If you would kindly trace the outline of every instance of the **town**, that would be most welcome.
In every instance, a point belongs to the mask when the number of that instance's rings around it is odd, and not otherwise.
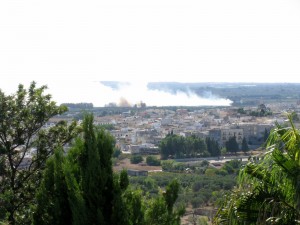
[[[250,150],[256,150],[263,144],[275,123],[284,124],[287,112],[295,112],[295,116],[299,112],[300,106],[295,103],[288,106],[277,104],[268,105],[262,104],[257,106],[241,107],[184,107],[140,107],[92,108],[91,111],[95,114],[95,125],[103,126],[109,129],[111,134],[115,137],[117,145],[123,153],[140,154],[159,154],[158,148],[160,141],[170,133],[185,137],[193,135],[204,139],[208,137],[217,141],[222,149],[230,138],[235,136],[238,144],[242,146],[242,139],[246,140]],[[76,118],[80,118],[83,113],[82,109],[70,108],[68,112],[58,118],[53,118],[49,121],[49,125],[53,124],[57,121],[62,119],[69,120]],[[107,112],[103,117],[103,111]],[[112,108],[117,111],[110,111]]]

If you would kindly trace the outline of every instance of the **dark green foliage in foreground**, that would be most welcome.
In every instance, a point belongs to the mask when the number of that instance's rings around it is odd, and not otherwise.
[[[36,197],[37,203],[33,217],[33,224],[39,225],[48,224],[68,224],[83,225],[87,224],[116,225],[136,225],[140,224],[153,225],[153,220],[156,220],[161,212],[165,222],[156,224],[174,225],[179,224],[180,217],[185,211],[181,209],[177,210],[174,205],[178,195],[179,189],[178,183],[172,182],[167,188],[165,196],[160,195],[153,199],[143,198],[141,190],[135,190],[129,187],[129,181],[126,170],[116,174],[113,173],[111,159],[113,151],[114,141],[110,135],[104,130],[98,129],[93,126],[93,116],[87,115],[83,122],[83,137],[76,140],[75,144],[70,150],[66,156],[63,156],[61,149],[57,149],[55,156],[48,161],[38,193]]]
[[[46,86],[36,87],[36,83],[33,81],[27,91],[23,85],[19,85],[17,92],[12,95],[6,95],[0,90],[0,172],[1,176],[0,183],[0,220],[8,220],[10,225],[30,223],[30,218],[32,213],[30,205],[34,203],[35,192],[40,183],[41,172],[44,170],[46,160],[52,155],[55,148],[61,147],[78,134],[79,130],[75,122],[69,125],[62,121],[47,129],[42,129],[51,117],[64,113],[68,109],[64,106],[57,106],[55,102],[51,100],[51,95],[45,94]],[[29,161],[27,155],[31,152],[32,148],[36,150],[36,154]],[[60,169],[53,166],[53,169]]]
[[[49,163],[44,175],[43,181],[37,196],[37,207],[34,216],[34,224],[125,224],[121,221],[125,218],[122,209],[123,200],[121,196],[128,184],[122,172],[121,174],[122,182],[119,181],[119,176],[113,174],[111,159],[114,143],[113,139],[108,133],[103,130],[97,130],[93,125],[93,119],[92,115],[87,115],[84,120],[83,125],[83,139],[78,139],[75,145],[66,157],[61,156],[58,151]],[[58,170],[52,169],[57,167],[58,164]],[[62,209],[67,209],[65,213]]]
[[[300,134],[299,130],[295,128],[291,117],[289,114],[289,127],[283,127],[277,124],[276,128],[271,133],[267,142],[267,146],[268,152],[260,157],[259,160],[255,159],[248,163],[245,168],[240,171],[238,188],[234,189],[232,193],[228,195],[226,199],[221,206],[219,211],[215,219],[215,224],[224,224],[228,225],[243,224],[269,224],[292,225],[299,224],[300,216],[300,193],[299,189],[300,185]]]

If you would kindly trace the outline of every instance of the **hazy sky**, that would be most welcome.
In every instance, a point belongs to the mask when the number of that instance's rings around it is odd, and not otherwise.
[[[34,79],[40,84],[48,84],[50,91],[58,101],[91,99],[91,95],[106,97],[106,92],[99,92],[98,81],[103,80],[138,81],[142,82],[153,81],[202,82],[230,82],[234,81],[255,82],[300,82],[300,0],[294,0],[153,0],[149,1],[139,0],[92,0],[80,1],[54,0],[50,1],[36,0],[0,0],[0,88],[5,91],[15,91],[18,83],[27,84]]]

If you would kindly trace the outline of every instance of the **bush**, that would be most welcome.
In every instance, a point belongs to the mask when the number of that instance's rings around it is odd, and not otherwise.
[[[154,156],[147,156],[146,161],[147,165],[152,166],[160,166],[161,165],[161,161]]]
[[[143,161],[143,157],[140,155],[132,155],[130,159],[131,163],[133,164],[137,164]]]
[[[219,175],[224,176],[228,175],[228,171],[224,169],[221,169],[215,172],[217,173],[215,174]]]
[[[203,206],[205,203],[205,199],[201,196],[196,196],[198,197],[193,197],[195,198],[191,199],[191,203],[193,208],[197,208]]]
[[[117,158],[121,155],[122,151],[118,148],[114,148],[113,155],[112,156],[113,158]]]

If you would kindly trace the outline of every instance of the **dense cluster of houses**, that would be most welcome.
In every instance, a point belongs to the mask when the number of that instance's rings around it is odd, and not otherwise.
[[[204,138],[208,137],[213,138],[219,142],[220,146],[224,146],[226,141],[231,137],[235,136],[238,143],[241,144],[244,137],[245,137],[250,148],[254,149],[258,147],[263,143],[266,132],[270,132],[276,121],[280,123],[284,121],[285,115],[280,113],[265,117],[258,117],[239,114],[237,110],[231,107],[224,108],[216,108],[196,110],[179,109],[175,111],[166,109],[145,109],[137,113],[131,113],[109,116],[95,118],[95,123],[100,125],[107,124],[113,125],[114,129],[110,132],[115,138],[120,149],[124,152],[146,154],[159,154],[158,146],[160,142],[165,136],[171,132],[178,135],[184,136],[195,135]]]

